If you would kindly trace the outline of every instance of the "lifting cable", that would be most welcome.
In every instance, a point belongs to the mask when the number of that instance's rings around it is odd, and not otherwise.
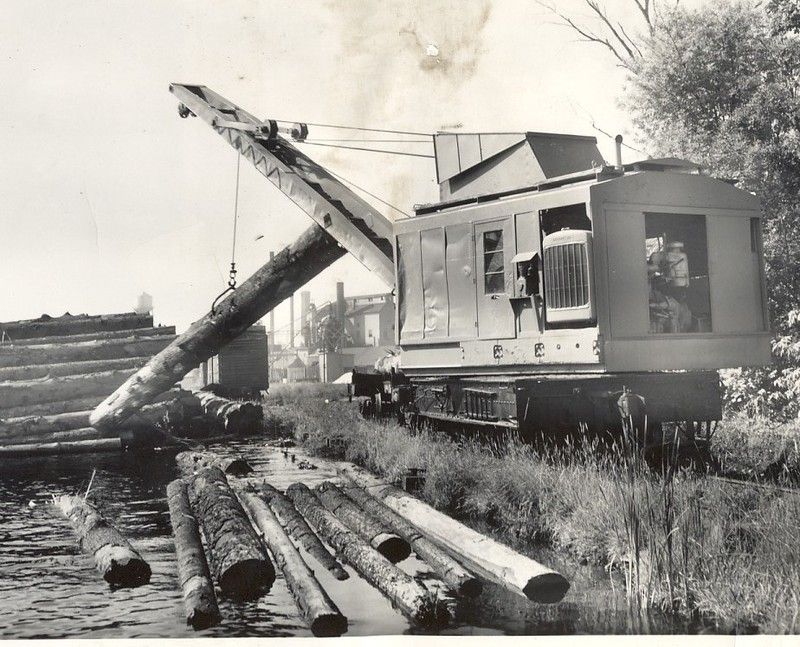
[[[337,125],[318,123],[303,121],[301,123],[311,126],[338,129],[358,131],[384,133],[404,135],[418,136],[433,137],[432,133],[419,132],[415,131],[409,131],[385,129]],[[295,123],[299,120],[289,120],[275,119],[274,121],[285,123]]]
[[[238,214],[239,189],[240,185],[240,172],[241,154],[238,150],[237,153],[235,191],[234,206],[232,244],[231,261],[231,266],[229,272],[228,287],[216,297],[212,303],[211,312],[212,316],[216,314],[215,309],[218,302],[225,294],[236,289],[236,275],[237,273],[235,259],[237,234]]]
[[[362,147],[348,146],[307,141],[297,141],[296,144],[304,144],[324,147],[328,147],[352,150],[356,150],[381,153],[424,158],[434,159],[434,155],[382,149],[378,149]]]
[[[328,173],[332,175],[341,181],[366,194],[388,207],[402,214],[407,217],[411,217],[411,215],[405,211],[383,199],[371,192],[348,179],[336,173],[329,169],[326,169]]]
[[[404,144],[419,143],[432,144],[432,139],[405,139],[395,138],[387,139],[365,138],[304,138],[302,142],[347,142],[370,143],[395,143]]]

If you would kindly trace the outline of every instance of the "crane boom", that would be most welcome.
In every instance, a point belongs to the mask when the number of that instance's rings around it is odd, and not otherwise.
[[[179,109],[181,116],[195,115],[210,125],[247,159],[269,180],[305,212],[343,247],[389,286],[394,286],[395,280],[392,237],[393,227],[391,222],[321,166],[309,158],[278,133],[275,122],[261,120],[204,86],[179,84],[171,84],[170,90],[182,104]]]

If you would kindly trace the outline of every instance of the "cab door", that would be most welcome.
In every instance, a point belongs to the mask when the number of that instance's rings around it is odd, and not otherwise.
[[[475,228],[478,304],[478,336],[482,339],[514,338],[514,317],[510,299],[513,294],[514,281],[511,263],[515,250],[511,217],[476,224]]]

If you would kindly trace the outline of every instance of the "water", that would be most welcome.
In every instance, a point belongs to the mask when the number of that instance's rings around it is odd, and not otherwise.
[[[253,603],[235,603],[220,599],[223,624],[197,633],[186,627],[177,577],[165,489],[168,482],[177,476],[172,452],[147,452],[7,460],[0,475],[0,638],[126,638],[216,636],[310,636],[280,573],[269,593]],[[548,553],[532,555],[563,573],[573,584],[565,599],[557,605],[537,605],[502,587],[487,583],[478,599],[458,601],[455,621],[440,633],[454,635],[531,634],[683,633],[695,630],[661,616],[631,617],[619,586],[613,587],[604,570],[579,566]],[[94,468],[97,472],[91,490],[94,501],[148,561],[153,571],[149,586],[112,590],[95,570],[91,558],[80,553],[71,527],[50,504],[51,494],[84,493]],[[305,554],[321,583],[349,620],[348,636],[423,633],[348,566],[351,578],[341,583]],[[213,448],[222,453],[239,449],[260,475],[281,489],[300,479],[310,485],[336,475],[331,465],[291,448],[297,463],[260,439]],[[398,566],[426,581],[426,565],[412,556]],[[300,470],[298,464],[304,457],[319,467],[315,470]]]

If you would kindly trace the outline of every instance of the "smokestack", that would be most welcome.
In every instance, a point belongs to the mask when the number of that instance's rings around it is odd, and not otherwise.
[[[340,321],[344,323],[346,311],[346,304],[344,294],[344,282],[337,282],[336,287],[336,314]]]
[[[619,134],[615,137],[616,159],[616,167],[621,171],[623,167],[622,158],[622,146],[623,138],[621,134]]]
[[[317,337],[317,323],[316,308],[313,302],[310,306],[309,317],[309,346],[314,349],[317,349],[318,342]]]
[[[302,291],[300,295],[301,296],[300,317],[300,325],[301,335],[303,336],[304,344],[306,347],[310,346],[309,312],[310,308],[310,291]]]
[[[292,293],[289,300],[290,314],[290,334],[289,347],[293,349],[295,345],[294,341],[295,333],[294,308],[294,293]]]
[[[275,330],[274,309],[270,310],[269,317],[269,342],[267,343],[275,344]],[[274,252],[270,250],[269,255],[269,259],[271,263],[274,258]]]

